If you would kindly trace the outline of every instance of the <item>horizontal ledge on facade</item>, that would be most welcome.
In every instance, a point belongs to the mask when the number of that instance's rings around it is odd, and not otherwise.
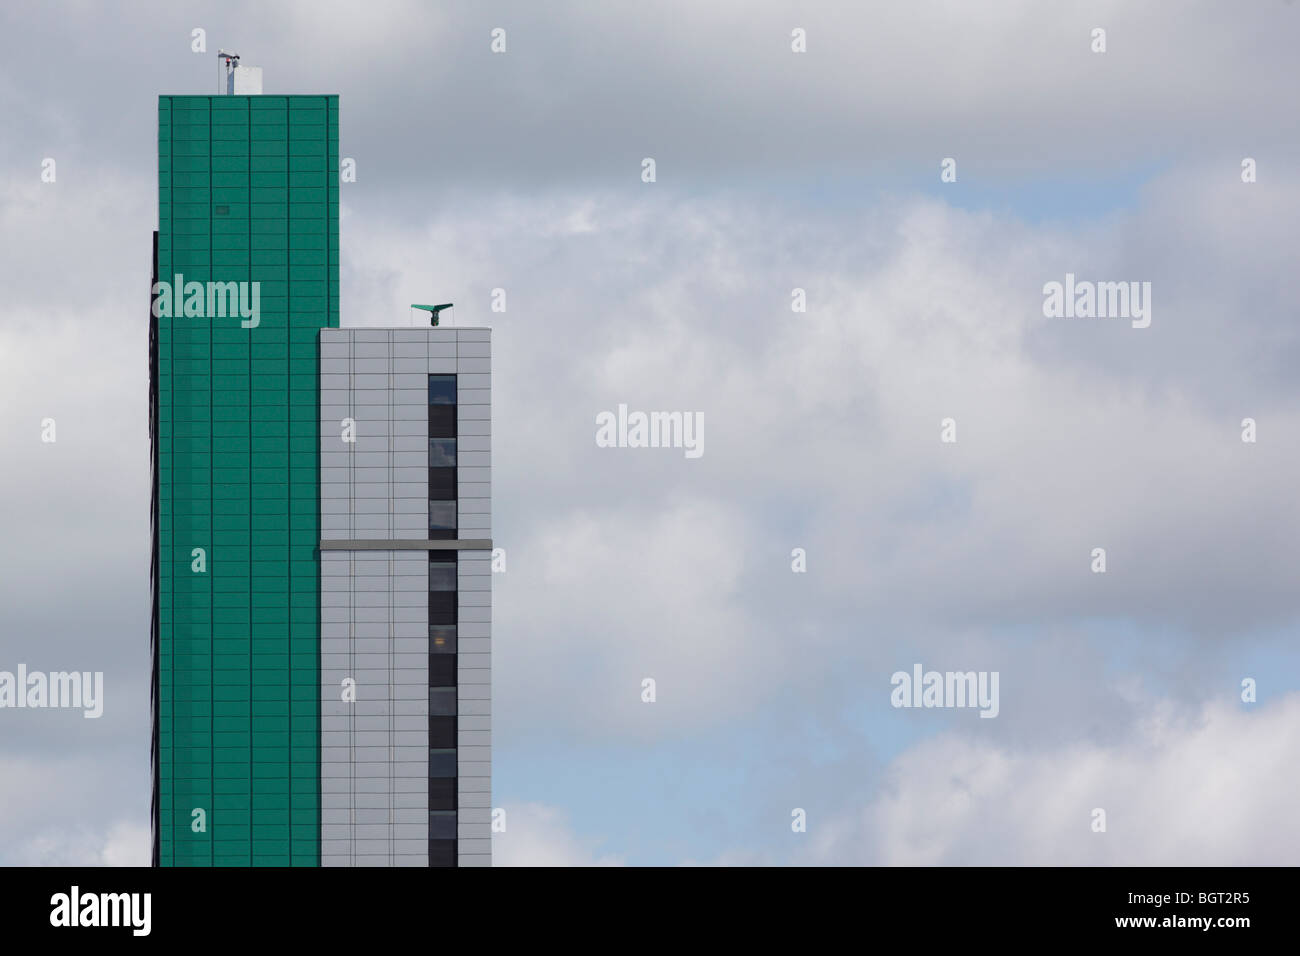
[[[366,551],[413,550],[420,551],[443,550],[483,550],[490,551],[494,548],[491,539],[467,539],[445,540],[409,539],[322,539],[319,544],[320,551]]]

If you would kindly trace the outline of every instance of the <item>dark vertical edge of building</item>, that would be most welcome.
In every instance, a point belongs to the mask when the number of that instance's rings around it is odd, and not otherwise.
[[[151,833],[151,866],[160,866],[160,709],[159,704],[160,644],[160,531],[158,514],[160,497],[158,413],[159,392],[158,383],[158,321],[152,306],[153,290],[158,281],[158,254],[159,232],[155,230],[152,236],[152,257],[149,322],[149,421],[151,480],[150,524],[151,534],[150,580],[151,600],[150,644],[151,666],[150,712],[151,716],[151,747],[150,751],[151,785],[150,829]]]
[[[333,281],[338,269],[334,247],[337,236],[338,220],[331,222],[330,213],[338,205],[331,202],[331,183],[336,190],[339,186],[339,170],[337,157],[331,165],[331,151],[337,156],[339,146],[339,130],[333,107],[336,98],[326,95],[324,99],[326,156],[325,189],[325,297],[326,301],[325,328],[334,328],[342,324],[333,320],[333,311],[337,304],[333,301]],[[316,839],[317,845],[316,866],[321,867],[324,859],[323,834],[322,738],[322,709],[318,702],[316,709]],[[315,448],[316,478],[315,534],[318,540],[321,534],[321,486],[320,369],[320,329],[313,335],[316,346],[316,444]],[[323,571],[320,551],[316,548],[316,603],[317,613],[316,622],[315,685],[319,702],[321,682],[321,647],[323,626],[320,615]]]

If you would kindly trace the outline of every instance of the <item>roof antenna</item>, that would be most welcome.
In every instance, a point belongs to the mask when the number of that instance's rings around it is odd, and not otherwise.
[[[221,49],[217,52],[219,80],[219,92],[228,95],[260,95],[262,91],[262,67],[241,66],[241,58],[239,54]],[[221,81],[220,75],[223,62],[225,67],[225,90],[220,89]]]
[[[431,318],[431,326],[436,328],[439,324],[439,313],[444,310],[452,307],[453,303],[439,304],[441,305],[417,304],[411,304],[412,308],[425,310],[429,311]]]
[[[230,76],[238,66],[240,58],[239,54],[219,49],[217,53],[218,63],[218,93],[228,93],[232,83]],[[225,85],[227,89],[222,90],[221,71],[224,60],[225,71],[227,79]]]

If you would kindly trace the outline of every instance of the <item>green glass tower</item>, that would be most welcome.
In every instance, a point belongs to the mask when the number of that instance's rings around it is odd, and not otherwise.
[[[158,120],[159,224],[155,235],[150,331],[153,568],[153,862],[162,866],[316,866],[320,864],[319,599],[319,329],[339,327],[338,96],[160,96]],[[237,289],[241,310],[223,308],[223,289]],[[159,289],[171,283],[172,309],[159,308]]]

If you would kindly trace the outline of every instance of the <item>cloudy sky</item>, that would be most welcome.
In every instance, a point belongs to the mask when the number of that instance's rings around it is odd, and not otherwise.
[[[455,323],[494,327],[495,540],[508,556],[494,583],[494,804],[508,811],[497,864],[1219,864],[1300,862],[1294,755],[1299,749],[1300,396],[1293,380],[1300,353],[1300,129],[1295,122],[1297,3],[1070,2],[242,3],[232,3],[6,4],[0,82],[0,670],[104,670],[105,713],[0,710],[0,864],[147,863],[149,795],[147,304],[150,233],[156,226],[156,96],[216,91],[218,45],[263,68],[266,93],[339,93],[342,155],[357,160],[357,181],[342,186],[342,316],[346,326],[405,325],[410,301],[455,301]],[[999,672],[1000,713],[891,707],[891,674],[924,669]],[[596,447],[595,417],[618,407],[702,413],[705,452]],[[1042,286],[1065,278],[1151,282],[1151,320],[1045,318]],[[206,30],[208,53],[191,53],[192,29]],[[45,417],[57,420],[57,443],[40,441]],[[57,182],[40,181],[44,158],[57,160]],[[956,159],[956,183],[939,180],[946,157]],[[1242,419],[1256,420],[1257,442],[1242,442]]]

